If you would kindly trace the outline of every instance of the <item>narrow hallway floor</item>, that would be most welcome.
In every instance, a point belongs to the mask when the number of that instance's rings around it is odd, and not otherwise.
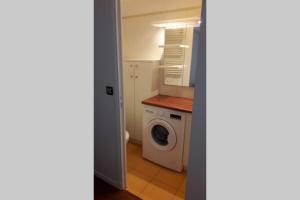
[[[94,177],[94,200],[141,200],[141,199],[132,194],[127,191],[121,191],[114,187],[108,184],[102,180],[96,177]]]
[[[142,157],[142,150],[141,146],[131,143],[127,143],[127,190],[132,193],[144,200],[157,200],[161,199],[166,200],[184,200],[186,176],[185,172],[179,173],[163,167],[147,160]]]

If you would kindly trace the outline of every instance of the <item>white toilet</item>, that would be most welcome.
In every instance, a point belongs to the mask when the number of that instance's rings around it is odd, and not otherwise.
[[[126,145],[128,143],[129,139],[129,133],[126,129],[125,133]]]

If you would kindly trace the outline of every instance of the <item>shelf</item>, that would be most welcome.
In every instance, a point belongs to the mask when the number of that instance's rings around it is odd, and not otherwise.
[[[175,68],[182,69],[186,67],[185,65],[160,65],[159,68]]]
[[[189,48],[189,45],[181,44],[168,44],[164,45],[159,45],[160,48]]]

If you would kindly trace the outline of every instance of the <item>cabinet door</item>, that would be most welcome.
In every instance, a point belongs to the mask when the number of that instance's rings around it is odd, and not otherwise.
[[[130,137],[135,138],[135,134],[134,127],[135,126],[134,121],[134,96],[134,70],[133,64],[129,62],[124,62],[123,68],[123,72],[124,94],[124,106],[125,112],[126,130],[129,132],[130,136]]]
[[[135,71],[135,139],[139,141],[142,141],[143,119],[143,106],[142,101],[155,95],[158,94],[158,88],[155,88],[153,82],[155,84],[156,80],[155,74],[159,74],[154,72],[158,70],[158,68],[151,62],[142,62],[144,63],[139,63],[134,65]]]

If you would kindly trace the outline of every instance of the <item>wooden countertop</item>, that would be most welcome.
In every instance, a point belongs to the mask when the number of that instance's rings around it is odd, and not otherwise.
[[[161,107],[164,108],[176,110],[185,112],[192,113],[193,101],[193,99],[186,98],[176,97],[162,95],[159,95],[152,97],[141,102],[144,104]]]

